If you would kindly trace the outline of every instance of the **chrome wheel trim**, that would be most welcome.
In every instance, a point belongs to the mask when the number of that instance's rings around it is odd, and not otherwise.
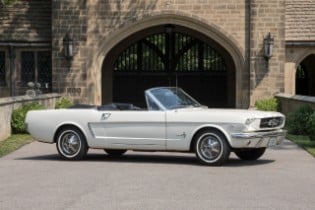
[[[82,144],[79,134],[72,130],[63,131],[58,140],[58,147],[63,156],[68,158],[72,158],[74,157],[80,152]]]
[[[222,139],[217,135],[213,133],[206,133],[200,137],[198,143],[197,148],[197,152],[200,158],[204,161],[210,163],[216,162],[222,155],[223,151],[223,146]]]

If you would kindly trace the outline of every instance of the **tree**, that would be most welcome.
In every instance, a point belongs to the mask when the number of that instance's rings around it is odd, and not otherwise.
[[[13,3],[17,0],[0,0],[1,5],[8,5]]]

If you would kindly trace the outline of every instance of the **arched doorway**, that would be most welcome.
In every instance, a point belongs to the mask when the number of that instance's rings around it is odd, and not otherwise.
[[[143,107],[145,102],[143,92],[145,89],[156,86],[178,86],[182,88],[203,104],[212,107],[235,107],[235,66],[231,57],[227,51],[218,43],[198,32],[178,25],[161,25],[137,32],[126,39],[113,48],[106,59],[107,65],[111,69],[103,69],[103,74],[102,83],[106,85],[107,89],[103,94],[103,103],[112,101],[121,102],[130,102]]]
[[[314,69],[315,63],[315,55],[310,55],[304,59],[297,67],[296,72],[295,82],[296,88],[296,94],[300,95],[315,96],[315,87],[313,83],[313,81],[315,78],[315,67]]]

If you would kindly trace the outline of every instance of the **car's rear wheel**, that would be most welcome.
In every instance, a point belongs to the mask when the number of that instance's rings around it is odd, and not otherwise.
[[[128,150],[122,150],[116,149],[118,150],[114,149],[104,149],[104,150],[108,155],[117,157],[122,155]]]
[[[83,158],[86,154],[88,149],[85,137],[79,129],[75,127],[65,127],[58,132],[57,137],[56,145],[58,152],[64,159],[73,160],[78,160]]]
[[[265,152],[266,150],[266,148],[254,148],[256,149],[244,150],[238,150],[234,151],[237,156],[242,160],[246,160],[250,161],[259,159]]]
[[[223,164],[228,160],[230,153],[230,149],[225,136],[220,132],[216,130],[211,129],[207,129],[197,134],[195,143],[194,148],[197,158],[201,161],[201,163],[211,166],[218,166]]]

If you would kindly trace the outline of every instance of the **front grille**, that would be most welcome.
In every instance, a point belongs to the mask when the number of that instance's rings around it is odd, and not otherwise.
[[[269,128],[280,127],[278,126],[282,125],[284,118],[282,117],[272,117],[268,118],[265,118],[261,119],[260,128]]]

